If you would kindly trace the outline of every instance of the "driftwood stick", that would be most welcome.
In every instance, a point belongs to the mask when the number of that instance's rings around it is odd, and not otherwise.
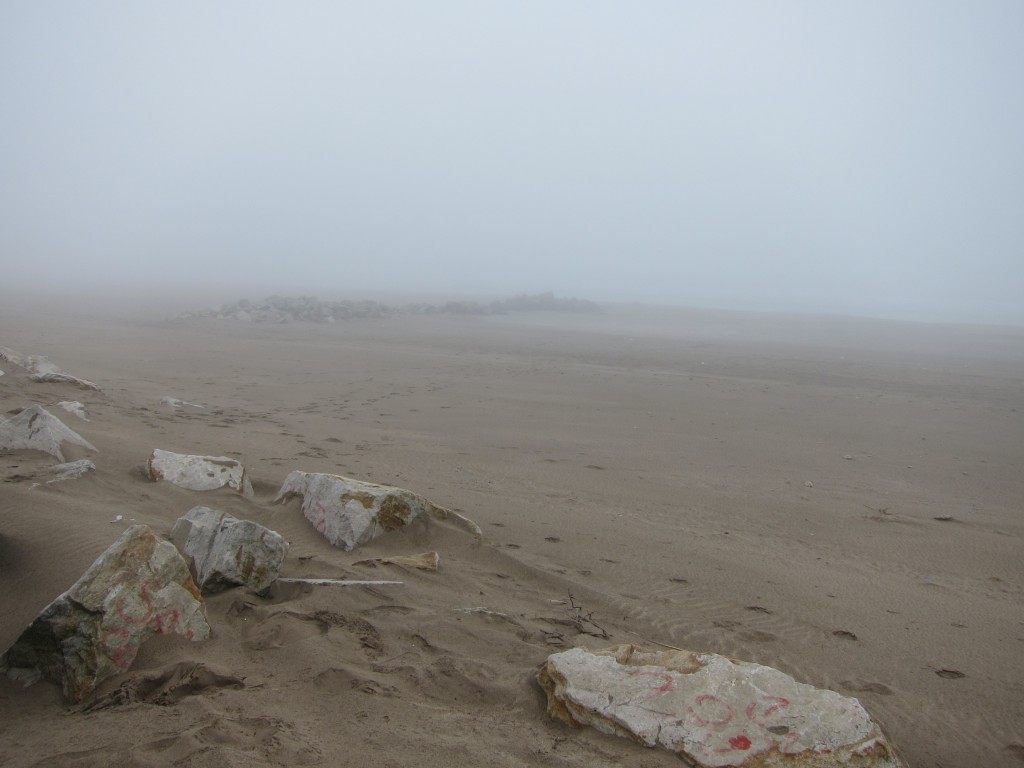
[[[332,586],[369,586],[392,585],[403,585],[405,582],[398,581],[376,580],[352,580],[330,579],[300,578],[279,578],[275,581],[282,583],[301,584]]]

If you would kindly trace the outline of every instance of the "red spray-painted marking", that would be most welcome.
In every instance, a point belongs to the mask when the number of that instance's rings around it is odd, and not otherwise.
[[[701,725],[711,727],[722,727],[729,724],[733,720],[734,712],[731,706],[717,697],[709,694],[701,694],[694,702],[695,706],[702,714],[698,713],[693,707],[689,707],[688,711]]]
[[[747,750],[751,747],[752,743],[747,736],[741,734],[729,739],[731,750],[736,750],[738,751]]]
[[[136,654],[136,650],[132,644],[126,641],[130,640],[130,633],[124,627],[113,627],[105,633],[101,641],[101,645],[106,648],[113,663],[120,668],[127,669],[131,664]],[[113,637],[121,638],[122,642],[116,644],[111,641]]]
[[[129,615],[126,611],[126,598],[122,595],[117,604],[117,610],[118,614],[126,623],[136,625],[147,624],[151,618],[153,613],[153,609],[152,600],[148,592],[148,587],[152,585],[157,585],[160,583],[155,579],[150,579],[142,583],[140,590],[140,597],[146,608],[145,614],[141,617]]]
[[[175,609],[171,608],[155,616],[156,632],[163,634],[174,632],[177,627],[180,617],[179,612]]]
[[[634,670],[627,673],[632,677],[647,676],[654,677],[662,681],[661,685],[655,686],[643,700],[650,700],[671,691],[675,689],[675,682],[671,674],[659,672],[640,670]]]

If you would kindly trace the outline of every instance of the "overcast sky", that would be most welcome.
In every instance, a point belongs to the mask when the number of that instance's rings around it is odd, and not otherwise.
[[[67,278],[101,285],[195,281],[238,287],[239,298],[261,290],[331,296],[376,289],[499,296],[547,290],[591,299],[938,319],[1024,322],[1024,1],[928,0],[641,2],[561,1],[295,2],[52,2],[7,0],[0,5],[0,256],[5,280]]]

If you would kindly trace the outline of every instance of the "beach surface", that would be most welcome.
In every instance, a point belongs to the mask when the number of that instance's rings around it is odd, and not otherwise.
[[[859,698],[912,767],[1024,766],[1024,329],[612,306],[601,314],[530,313],[496,316],[409,315],[326,324],[255,324],[211,319],[169,320],[175,308],[9,296],[0,309],[1,346],[48,357],[66,371],[99,384],[101,392],[37,382],[0,362],[0,409],[7,415],[38,402],[99,449],[67,448],[67,459],[92,458],[96,474],[50,485],[52,457],[30,450],[0,454],[0,649],[6,647],[134,521],[163,534],[194,505],[203,504],[275,529],[291,543],[283,576],[401,580],[402,584],[375,587],[276,585],[265,598],[235,588],[206,598],[213,637],[202,644],[162,635],[147,641],[131,670],[102,684],[84,707],[67,707],[55,685],[0,681],[0,763],[6,766],[581,766],[678,766],[675,756],[588,730],[574,730],[550,720],[534,675],[549,654],[572,646],[671,645],[771,665],[804,682]],[[299,469],[406,487],[477,522],[483,541],[450,524],[414,525],[347,553],[328,544],[303,517],[298,502],[272,503],[287,473]],[[141,469],[152,449],[237,458],[247,467],[256,495],[188,491],[144,478]],[[432,551],[440,553],[439,571],[356,565],[357,560]],[[65,399],[84,403],[89,422],[56,407]],[[574,627],[575,603],[593,622]],[[203,406],[172,408],[164,396]]]

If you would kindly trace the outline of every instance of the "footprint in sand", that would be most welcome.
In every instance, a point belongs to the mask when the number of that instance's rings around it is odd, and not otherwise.
[[[856,634],[852,632],[844,630],[833,630],[832,635],[839,638],[846,639],[854,641],[859,640]]]

